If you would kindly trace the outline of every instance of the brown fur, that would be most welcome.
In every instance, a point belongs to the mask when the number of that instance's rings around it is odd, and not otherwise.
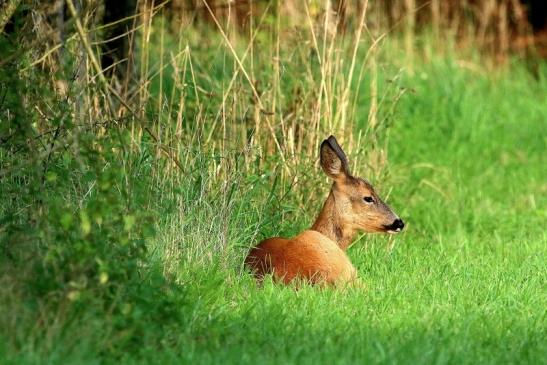
[[[377,232],[388,232],[394,221],[399,219],[377,195],[371,185],[363,179],[354,177],[349,173],[347,158],[333,136],[331,136],[321,144],[321,165],[324,171],[334,182],[321,211],[311,228],[290,239],[276,237],[265,240],[251,250],[246,258],[245,263],[260,281],[266,274],[273,274],[273,278],[286,284],[297,278],[305,280],[313,284],[324,284],[333,285],[350,283],[357,278],[357,272],[351,263],[345,252],[358,231]],[[373,203],[366,203],[364,197],[373,199]]]
[[[267,239],[251,250],[247,258],[246,263],[254,272],[257,278],[262,278],[266,274],[273,273],[275,279],[287,284],[296,278],[304,279],[312,283],[324,282],[330,284],[335,284],[339,282],[348,282],[356,278],[356,271],[344,251],[331,240],[322,234],[312,230],[308,230],[291,239],[275,238]]]

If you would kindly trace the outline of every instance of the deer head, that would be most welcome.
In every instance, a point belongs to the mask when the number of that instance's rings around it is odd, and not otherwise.
[[[342,230],[373,232],[398,233],[404,228],[404,223],[378,195],[371,184],[363,178],[352,176],[350,172],[347,157],[334,136],[331,136],[321,144],[320,157],[321,166],[326,175],[334,181],[329,198],[330,202],[333,219]]]

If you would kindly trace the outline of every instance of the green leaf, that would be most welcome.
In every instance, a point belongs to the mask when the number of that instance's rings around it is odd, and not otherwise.
[[[66,212],[62,214],[60,221],[62,227],[66,230],[68,230],[70,227],[73,221],[73,216],[71,213],[67,212]]]
[[[88,235],[90,233],[91,229],[91,223],[89,217],[85,211],[82,211],[80,214],[80,223],[81,229],[84,235]]]
[[[56,173],[52,171],[48,171],[46,175],[46,180],[49,182],[54,182],[56,181],[58,177]]]
[[[127,215],[123,217],[124,223],[124,228],[126,231],[130,231],[133,227],[136,221],[135,216],[131,215]]]

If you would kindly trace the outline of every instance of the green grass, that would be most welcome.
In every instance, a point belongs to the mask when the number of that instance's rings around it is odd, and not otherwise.
[[[547,253],[545,228],[545,132],[547,108],[544,102],[545,80],[535,81],[518,65],[492,76],[465,71],[449,60],[422,66],[415,77],[406,77],[401,83],[416,90],[404,98],[398,106],[395,120],[389,131],[389,173],[382,185],[392,187],[390,202],[408,223],[408,230],[394,239],[394,250],[388,250],[388,238],[365,236],[348,251],[368,289],[343,291],[306,288],[298,291],[270,284],[259,290],[246,275],[236,272],[228,276],[221,270],[205,275],[191,274],[183,268],[175,272],[193,290],[194,308],[192,322],[196,327],[181,335],[181,349],[167,351],[172,361],[238,363],[469,363],[543,363],[547,362],[546,321],[547,296],[545,290]],[[317,196],[309,200],[315,211],[319,209],[323,196]],[[313,217],[302,215],[297,220],[310,224]],[[286,234],[295,233],[288,226]]]
[[[364,235],[347,252],[368,288],[350,289],[289,288],[269,282],[259,288],[241,265],[248,247],[265,237],[279,234],[289,236],[310,225],[325,199],[329,183],[312,167],[300,166],[293,174],[302,176],[304,191],[290,190],[275,178],[282,171],[278,161],[248,174],[237,169],[237,153],[220,156],[195,148],[189,174],[163,184],[160,195],[173,196],[149,205],[158,209],[157,235],[148,242],[147,260],[153,269],[134,287],[130,302],[119,299],[120,311],[95,305],[92,300],[57,306],[51,314],[46,304],[24,295],[12,298],[7,277],[1,302],[13,318],[6,318],[0,323],[10,323],[10,332],[0,330],[0,357],[2,364],[185,363],[281,364],[356,363],[458,364],[547,363],[546,283],[547,235],[545,230],[547,194],[546,152],[547,102],[547,69],[544,64],[538,80],[533,78],[520,61],[495,71],[462,67],[451,54],[415,66],[414,75],[397,71],[395,62],[380,65],[379,92],[401,87],[409,89],[390,113],[391,102],[380,110],[389,118],[379,140],[386,145],[388,164],[379,174],[370,164],[357,164],[358,174],[371,179],[408,226],[403,233],[395,237]],[[365,130],[370,101],[364,77],[352,126],[355,137]],[[231,184],[207,184],[216,177],[209,171],[222,158],[234,160],[226,175]],[[211,84],[225,82],[219,58]],[[289,79],[283,90],[291,94],[299,80]],[[137,172],[149,157],[141,156],[132,169]],[[356,147],[362,155],[373,148],[365,145]],[[163,275],[176,285],[163,287]],[[267,156],[258,154],[252,158],[267,160]]]

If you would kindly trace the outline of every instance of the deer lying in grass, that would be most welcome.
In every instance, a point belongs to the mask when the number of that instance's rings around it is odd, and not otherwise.
[[[330,285],[348,284],[356,280],[357,273],[345,252],[358,231],[397,233],[403,230],[404,223],[378,196],[370,183],[363,179],[351,175],[346,156],[334,137],[332,135],[321,144],[320,155],[321,166],[327,176],[333,180],[333,185],[321,211],[311,228],[290,239],[276,237],[265,240],[251,250],[245,261],[246,266],[250,268],[257,279],[261,281],[265,274],[273,274],[274,279],[287,284],[297,278],[313,284]]]

